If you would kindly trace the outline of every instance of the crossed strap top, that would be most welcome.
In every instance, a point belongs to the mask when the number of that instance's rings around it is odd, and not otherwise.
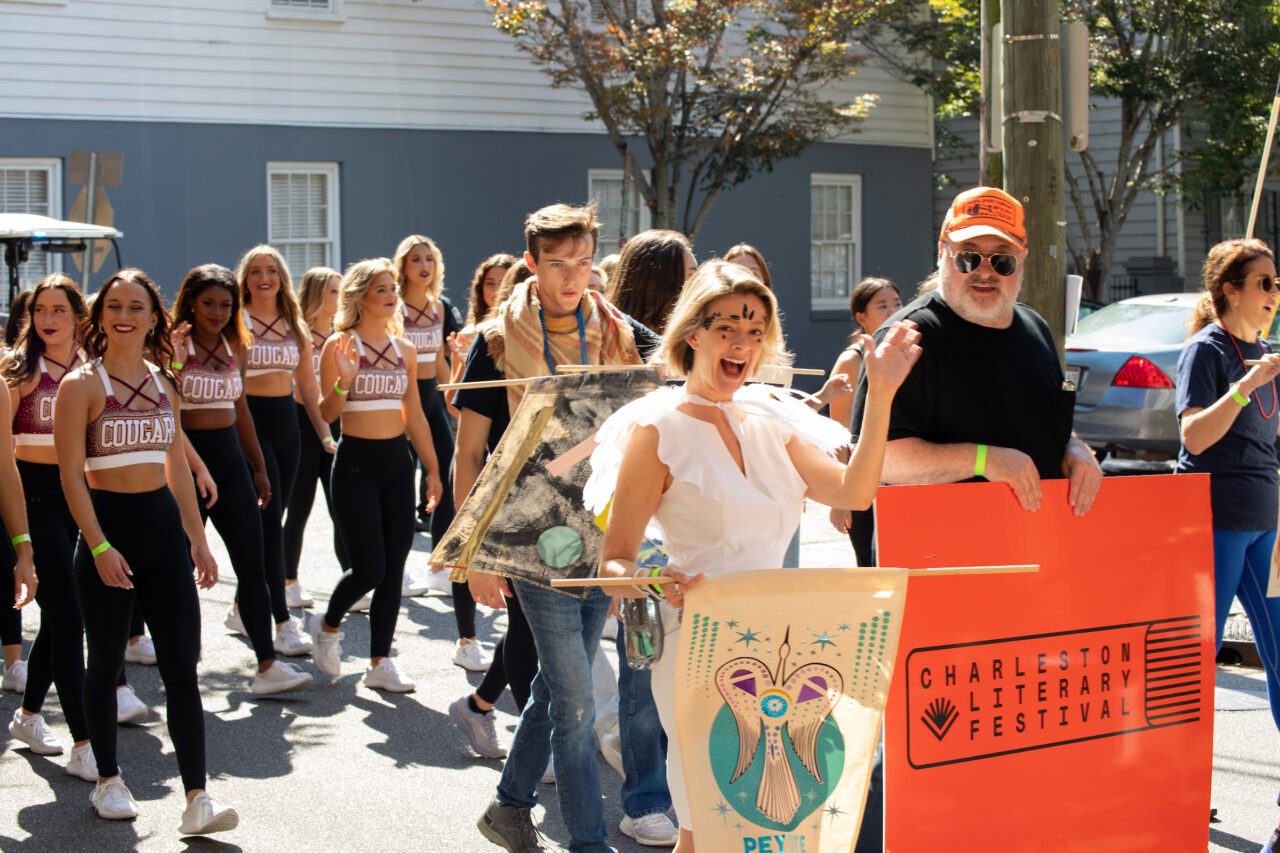
[[[31,392],[21,397],[14,413],[12,428],[14,443],[19,446],[50,446],[54,445],[53,430],[54,404],[61,379],[55,380],[48,373],[45,356],[41,356],[38,361],[41,377]],[[63,377],[85,357],[78,349],[70,364],[64,366]]]
[[[92,367],[99,376],[107,393],[103,411],[88,423],[86,431],[86,470],[101,470],[140,464],[164,464],[165,454],[175,438],[175,420],[172,406],[160,383],[159,372],[154,364],[146,363],[159,399],[151,398],[145,391],[146,379],[136,388],[117,378],[113,379],[133,392],[123,404],[116,398],[112,386],[112,379],[99,359]],[[128,404],[138,395],[152,404],[147,410],[131,410]]]
[[[216,346],[203,361],[197,360],[193,340],[188,338],[188,359],[178,373],[180,393],[187,410],[202,410],[233,409],[235,402],[244,392],[243,383],[234,354],[224,336],[220,336],[226,359],[218,354]],[[213,362],[219,362],[223,367],[215,367]]]
[[[300,361],[300,355],[297,343],[286,321],[284,329],[284,337],[272,339],[265,338],[254,330],[252,317],[246,308],[244,315],[246,326],[253,335],[253,344],[249,350],[246,363],[246,376],[251,377],[273,373],[282,373],[291,374],[297,367]],[[279,333],[275,325],[285,320],[283,315],[279,315],[271,322],[263,325],[262,332]]]
[[[405,330],[405,337],[416,347],[418,364],[434,363],[443,345],[443,310],[433,317],[429,315],[425,309],[420,309],[403,302],[403,314]]]
[[[310,332],[312,344],[312,355],[313,369],[318,383],[320,378],[322,349],[328,337],[311,328]]]
[[[373,360],[367,356],[365,346],[358,334],[352,331],[359,353],[359,367],[358,372],[349,390],[343,411],[351,412],[400,409],[403,398],[408,391],[408,378],[407,369],[394,338],[389,339],[387,346],[379,352],[369,347],[375,353]],[[391,351],[395,352],[395,363],[387,354]]]

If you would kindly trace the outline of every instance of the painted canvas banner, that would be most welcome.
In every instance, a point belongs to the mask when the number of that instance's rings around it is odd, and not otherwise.
[[[697,846],[699,850],[769,853],[847,853],[856,839],[901,625],[906,591],[905,572],[890,570],[842,569],[786,569],[740,572],[710,577],[688,594],[682,622],[675,669],[677,731]]]
[[[576,374],[533,379],[502,438],[430,559],[433,565],[459,569],[473,568],[545,586],[554,578],[584,578],[595,574],[603,532],[582,502],[582,488],[588,476],[592,438],[604,420],[618,408],[658,387],[659,380],[652,368],[619,372]],[[586,589],[558,590],[576,596],[586,595]]]
[[[1214,680],[1213,560],[1207,475],[1152,476],[1106,478],[1091,511],[1078,519],[1067,504],[1068,481],[1045,481],[1042,507],[1033,514],[1021,509],[1006,484],[987,483],[881,488],[876,503],[880,559],[910,568],[1039,563],[1037,574],[912,577],[885,723],[885,850],[903,853],[936,849],[975,851],[1203,852],[1208,845]]]

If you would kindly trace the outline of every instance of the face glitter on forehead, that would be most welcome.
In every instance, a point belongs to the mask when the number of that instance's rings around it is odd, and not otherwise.
[[[743,307],[742,315],[746,320],[751,320],[755,318],[755,312],[749,309],[748,304],[744,302]]]

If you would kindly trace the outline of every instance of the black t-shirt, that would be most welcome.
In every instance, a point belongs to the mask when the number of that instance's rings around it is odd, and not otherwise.
[[[507,389],[503,387],[496,388],[460,389],[453,400],[457,409],[469,409],[491,419],[487,449],[492,453],[510,421]],[[498,380],[506,378],[498,370],[490,354],[483,336],[478,333],[468,354],[463,376],[460,381],[464,383]],[[624,315],[632,329],[640,356],[646,362],[662,340],[650,330],[629,316]]]
[[[443,338],[447,340],[449,335],[460,331],[464,326],[463,320],[457,309],[450,298],[442,294],[439,298],[443,308],[442,331]]]
[[[969,442],[1020,450],[1032,458],[1042,479],[1062,477],[1061,463],[1071,431],[1075,393],[1063,390],[1063,373],[1049,327],[1038,314],[1024,304],[1016,304],[1012,325],[1004,329],[989,328],[963,320],[947,304],[939,292],[933,291],[911,302],[883,324],[874,337],[878,344],[897,320],[914,320],[921,334],[922,355],[895,396],[890,417],[888,440],[913,437],[940,444]],[[864,370],[856,393],[852,420],[855,431],[860,429],[867,390]]]
[[[1190,454],[1185,447],[1180,448],[1176,470],[1180,473],[1210,473],[1212,527],[1219,530],[1255,531],[1275,528],[1280,485],[1275,447],[1279,409],[1276,403],[1277,383],[1272,382],[1249,395],[1250,405],[1241,408],[1227,434],[1199,454]],[[1243,378],[1248,369],[1242,359],[1255,359],[1272,350],[1266,342],[1247,342],[1233,337],[1216,322],[1193,334],[1178,361],[1176,408],[1179,418],[1187,408],[1209,408],[1226,394],[1231,384]],[[1269,410],[1273,417],[1264,417]]]

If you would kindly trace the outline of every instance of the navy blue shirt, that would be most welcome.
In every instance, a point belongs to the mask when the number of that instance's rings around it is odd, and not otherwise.
[[[1184,446],[1179,450],[1177,473],[1209,473],[1214,530],[1254,531],[1275,529],[1280,492],[1275,445],[1280,415],[1276,403],[1277,386],[1273,381],[1249,395],[1250,405],[1243,407],[1225,436],[1199,454],[1190,454]],[[1192,335],[1178,362],[1176,405],[1179,421],[1186,408],[1209,408],[1229,392],[1229,385],[1243,378],[1249,369],[1242,360],[1258,358],[1272,350],[1265,341],[1249,342],[1233,337],[1215,322]]]

